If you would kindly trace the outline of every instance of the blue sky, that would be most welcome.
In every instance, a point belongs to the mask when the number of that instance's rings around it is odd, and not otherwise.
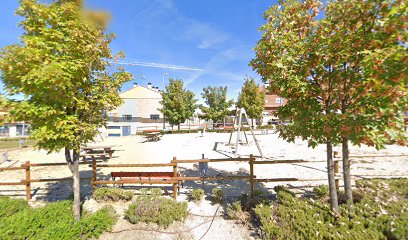
[[[135,66],[125,66],[126,70],[132,73],[136,82],[140,85],[145,85],[149,82],[163,89],[163,74],[167,73],[165,80],[170,77],[183,79],[188,89],[194,91],[199,99],[203,87],[210,85],[215,86],[228,86],[229,98],[236,98],[244,79],[246,75],[259,79],[258,75],[247,65],[254,56],[253,48],[262,34],[257,30],[264,22],[261,14],[276,1],[263,0],[142,0],[88,0],[87,5],[92,8],[107,10],[113,15],[109,30],[116,33],[117,37],[111,45],[113,52],[124,51],[128,60],[199,67],[204,71],[185,71]],[[1,3],[0,12],[0,47],[19,42],[18,37],[23,32],[17,25],[19,18],[13,14],[18,5],[18,0],[8,0]],[[121,90],[128,90],[133,83],[126,83]]]

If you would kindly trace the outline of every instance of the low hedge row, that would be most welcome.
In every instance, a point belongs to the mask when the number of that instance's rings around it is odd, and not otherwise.
[[[65,239],[69,240],[76,239],[87,239],[98,238],[104,232],[111,229],[118,219],[112,207],[105,207],[95,213],[91,214],[84,213],[80,221],[75,222],[72,213],[72,201],[61,201],[48,204],[44,207],[36,208],[30,208],[24,200],[18,200],[5,197],[0,197],[0,239],[8,240],[23,239]]]
[[[350,207],[345,204],[339,205],[339,216],[335,216],[330,210],[327,198],[321,198],[326,195],[325,187],[315,189],[317,199],[305,198],[298,198],[287,191],[278,191],[278,200],[273,202],[259,205],[255,208],[255,212],[262,226],[263,238],[266,239],[408,239],[408,179],[400,179],[398,180],[371,180],[358,181],[355,195],[360,197],[355,199],[354,205]],[[345,193],[340,193],[340,198]]]

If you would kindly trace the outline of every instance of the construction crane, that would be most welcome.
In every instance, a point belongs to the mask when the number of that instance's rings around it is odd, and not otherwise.
[[[166,69],[182,70],[187,71],[203,71],[203,69],[195,67],[184,66],[167,64],[155,63],[141,62],[135,61],[124,60],[116,62],[114,61],[110,61],[110,63],[115,64],[133,66],[137,66],[152,67]]]

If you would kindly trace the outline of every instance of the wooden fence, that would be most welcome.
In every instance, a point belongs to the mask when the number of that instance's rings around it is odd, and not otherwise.
[[[256,161],[252,154],[247,158],[232,158],[206,159],[203,154],[202,159],[180,160],[175,157],[168,163],[136,164],[111,164],[99,163],[94,158],[92,162],[80,162],[81,165],[87,165],[92,168],[92,178],[80,178],[91,182],[93,189],[98,185],[115,184],[173,184],[173,197],[176,198],[178,193],[177,184],[180,181],[205,181],[240,180],[249,180],[251,195],[254,190],[254,183],[281,182],[310,181],[316,181],[327,180],[327,178],[309,178],[305,179],[292,177],[288,178],[257,178],[255,174],[255,165],[262,165],[307,163],[326,162],[324,161],[308,161],[303,159],[277,160],[262,160]],[[203,177],[193,176],[179,176],[179,172],[178,168],[180,164],[195,163],[216,163],[219,162],[248,162],[249,166],[249,176],[207,176]],[[171,167],[174,176],[169,179],[139,179],[135,178],[126,180],[104,180],[98,179],[97,168],[151,168],[154,167]],[[25,178],[18,182],[0,182],[0,186],[24,185],[26,189],[26,196],[27,200],[31,200],[31,184],[38,182],[69,181],[73,177],[61,178],[46,178],[40,179],[32,178],[31,173],[33,167],[41,167],[66,166],[66,163],[31,163],[28,161],[17,167],[10,167],[0,168],[0,172],[5,171],[25,171]],[[339,181],[342,177],[339,173],[339,160],[335,153],[334,163],[335,179],[336,188],[339,189]]]

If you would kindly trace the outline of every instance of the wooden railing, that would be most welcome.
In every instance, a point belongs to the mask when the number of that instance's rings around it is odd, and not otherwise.
[[[93,189],[98,185],[115,184],[173,184],[173,197],[176,198],[178,193],[177,185],[179,181],[212,181],[235,180],[249,180],[251,195],[254,190],[254,183],[283,182],[308,181],[316,181],[327,180],[327,178],[298,178],[294,177],[282,178],[257,178],[255,174],[256,171],[255,166],[260,165],[288,164],[326,162],[327,161],[308,161],[303,159],[273,160],[258,160],[257,162],[252,154],[247,158],[231,158],[209,159],[203,157],[200,159],[192,159],[180,160],[175,157],[168,163],[131,164],[113,164],[99,163],[94,158],[92,162],[80,162],[80,165],[87,165],[92,168],[92,178],[81,178],[81,181],[91,181]],[[178,168],[180,164],[195,163],[216,163],[218,162],[248,162],[249,166],[249,175],[243,176],[180,176]],[[141,179],[116,180],[118,181],[98,179],[97,168],[155,168],[157,167],[168,167],[172,169],[173,177],[166,180],[162,179]],[[27,200],[31,200],[31,184],[39,182],[68,181],[72,180],[72,177],[60,178],[43,178],[39,179],[33,178],[31,174],[32,168],[39,167],[45,167],[66,166],[66,163],[31,163],[28,161],[17,167],[6,167],[0,168],[0,172],[5,171],[25,171],[25,178],[19,181],[11,182],[0,182],[0,186],[6,186],[21,185],[25,186]],[[335,154],[334,162],[335,180],[336,188],[339,189],[339,181],[342,177],[339,173],[339,163],[340,159]],[[388,177],[408,177],[404,175],[386,175]],[[363,176],[384,177],[385,175],[365,175]],[[364,177],[361,175],[354,175],[360,177]],[[395,155],[399,157],[404,155]]]

